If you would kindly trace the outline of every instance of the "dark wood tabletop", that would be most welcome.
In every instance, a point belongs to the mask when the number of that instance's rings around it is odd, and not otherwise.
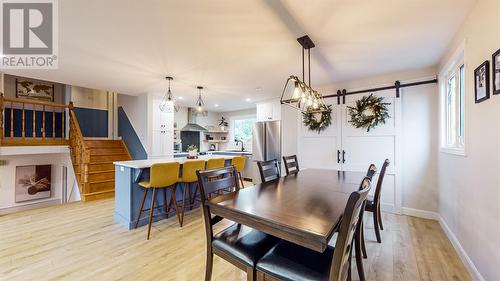
[[[288,241],[295,243],[319,252],[324,252],[336,226],[339,222],[347,202],[350,193],[357,190],[366,173],[359,172],[344,172],[333,170],[305,169],[300,171],[297,175],[282,178],[278,180],[245,188],[238,191],[211,199],[208,203],[212,213],[233,221],[246,225]]]

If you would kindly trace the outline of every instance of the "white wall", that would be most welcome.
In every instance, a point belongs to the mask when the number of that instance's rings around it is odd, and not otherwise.
[[[30,154],[26,152],[22,155],[4,155],[0,156],[0,160],[5,160],[7,164],[0,167],[0,214],[29,208],[38,207],[47,204],[57,204],[61,203],[63,182],[62,181],[62,167],[67,166],[67,195],[68,201],[75,201],[80,200],[80,197],[68,149],[65,147],[66,153],[38,153]],[[15,182],[16,166],[35,165],[44,165],[47,164],[52,165],[52,170],[51,179],[52,183],[51,190],[51,196],[50,198],[18,203],[15,203]],[[58,150],[58,147],[52,147],[48,150]]]
[[[437,141],[437,119],[438,87],[436,83],[427,85],[404,88],[401,90],[402,108],[402,142],[401,146],[402,154],[402,180],[401,184],[402,194],[402,207],[433,212],[438,211],[438,189],[436,169]],[[359,80],[349,81],[321,87],[316,89],[324,95],[333,94],[339,89],[353,90],[392,85],[399,79],[402,83],[433,79],[438,71],[434,68],[412,70],[382,75]],[[302,122],[300,115],[296,123]],[[291,127],[286,121],[283,126]],[[289,152],[283,154],[292,154],[291,149]],[[301,134],[299,129],[296,134]],[[290,149],[294,146],[292,142]],[[288,146],[284,144],[284,149]],[[378,162],[378,166],[383,164]]]
[[[108,110],[108,92],[107,91],[91,89],[82,87],[75,86],[71,86],[71,99],[73,102],[75,107],[79,107],[93,109]]]
[[[147,147],[148,139],[148,97],[145,95],[134,96],[122,94],[118,94],[117,101],[117,106],[123,108],[134,129],[147,153],[149,153],[148,146]]]
[[[479,0],[450,45],[441,65],[443,67],[461,43],[465,41],[465,73],[466,153],[466,157],[439,153],[438,166],[440,192],[439,211],[444,225],[451,233],[470,260],[469,268],[473,273],[476,268],[475,277],[480,280],[479,274],[486,280],[500,280],[500,239],[500,170],[500,120],[499,116],[500,108],[500,96],[493,96],[488,100],[479,104],[474,104],[474,69],[486,60],[490,60],[493,53],[500,48],[500,0]]]

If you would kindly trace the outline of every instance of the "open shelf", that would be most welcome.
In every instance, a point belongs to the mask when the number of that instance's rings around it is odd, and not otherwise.
[[[227,140],[203,140],[204,142],[213,143],[225,143],[229,141]]]
[[[224,130],[225,131],[221,130],[209,130],[205,132],[208,133],[214,133],[221,134],[228,133],[228,131]]]

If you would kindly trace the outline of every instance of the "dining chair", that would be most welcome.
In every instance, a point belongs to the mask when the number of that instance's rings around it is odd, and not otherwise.
[[[185,204],[186,196],[186,191],[188,191],[188,201],[190,210],[192,210],[193,205],[198,192],[199,188],[196,171],[200,170],[204,170],[205,166],[205,160],[188,160],[183,162],[181,171],[181,175],[178,180],[179,184],[182,184],[183,188],[182,203],[182,211],[181,218],[182,224],[184,219],[184,214],[186,206]],[[191,190],[191,186],[194,182],[195,185],[194,196],[192,195]]]
[[[286,175],[293,175],[298,173],[299,171],[299,167],[297,157],[296,155],[291,155],[293,156],[283,156],[283,159],[286,172]]]
[[[179,212],[177,202],[175,195],[176,189],[176,185],[178,181],[180,163],[176,162],[164,163],[153,164],[150,169],[150,182],[139,182],[138,185],[144,188],[143,197],[137,217],[135,225],[136,229],[139,222],[143,211],[149,211],[149,219],[147,237],[148,241],[150,237],[151,228],[153,217],[161,215],[167,215],[169,211],[166,193],[169,188],[171,197],[170,202],[174,204],[175,211],[180,226],[182,226],[182,221]],[[163,189],[165,213],[158,214],[154,214],[155,205],[157,190],[160,190]],[[151,204],[149,209],[143,210],[144,205],[147,194],[152,188]]]
[[[231,165],[233,165],[236,167],[239,179],[241,184],[241,188],[244,188],[244,184],[242,175],[241,174],[241,173],[245,167],[246,159],[246,157],[242,156],[236,156],[231,159]]]
[[[359,246],[361,249],[363,258],[367,259],[367,254],[365,242],[364,233],[364,223],[363,216],[361,216],[361,218],[359,222],[360,226],[359,227],[359,231],[356,236],[359,236],[359,240],[361,244]],[[377,170],[376,166],[374,164],[370,164],[366,174],[366,177],[370,179],[371,182],[372,180],[374,175],[376,174]],[[362,208],[364,209],[366,207],[365,206]],[[363,204],[366,205],[366,201],[365,204]]]
[[[373,177],[376,174],[377,170],[376,166],[374,164],[370,164],[370,165],[367,171],[366,176],[370,178],[371,181]]]
[[[214,236],[213,227],[216,223],[220,222],[223,218],[219,216],[212,216],[209,206],[206,204],[207,200],[223,200],[235,194],[240,188],[236,169],[233,165],[224,168],[213,170],[197,171],[198,181],[200,188],[201,206],[205,227],[207,246],[205,281],[211,280],[214,254],[231,263],[247,273],[247,280],[255,280],[255,266],[258,260],[272,248],[280,239],[240,224],[234,223]],[[236,190],[211,199],[206,196],[227,188]]]
[[[281,241],[259,260],[256,267],[257,273],[257,280],[318,280],[341,281],[350,280],[350,258],[352,254],[353,239],[358,223],[360,213],[362,209],[363,203],[367,197],[370,187],[370,181],[367,179],[363,181],[363,189],[351,193],[348,200],[345,208],[336,242],[335,247],[327,246],[326,250],[322,253],[285,241]]]
[[[373,213],[373,218],[374,226],[377,242],[381,244],[380,230],[383,230],[383,226],[382,222],[380,206],[381,195],[381,191],[387,167],[390,163],[389,159],[386,159],[383,164],[379,175],[375,190],[374,196],[369,196],[367,200],[365,210]]]
[[[279,162],[275,159],[271,160],[265,161],[259,161],[257,162],[261,179],[262,183],[265,183],[279,178],[280,176],[279,166]]]

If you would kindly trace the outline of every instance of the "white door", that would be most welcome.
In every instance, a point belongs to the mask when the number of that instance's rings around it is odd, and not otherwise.
[[[384,97],[384,101],[391,104],[388,106],[390,118],[384,124],[372,129],[368,132],[363,128],[355,128],[349,121],[348,107],[355,105],[356,100],[360,99],[364,95],[358,95],[346,96],[346,101],[342,108],[341,118],[342,142],[342,170],[347,171],[358,171],[365,172],[370,164],[375,164],[380,171],[382,164],[387,157],[391,163],[387,170],[382,190],[381,201],[382,208],[386,211],[399,213],[401,204],[398,180],[400,176],[398,172],[397,151],[400,139],[399,137],[401,118],[400,103],[400,99],[395,97],[395,90],[388,90],[375,93],[374,95]],[[371,191],[372,194],[375,189],[375,183]],[[373,180],[376,184],[377,176]]]
[[[302,122],[302,116],[300,116],[298,146],[298,157],[300,160],[300,168],[334,169],[339,170],[341,169],[340,157],[341,143],[340,106],[336,104],[336,99],[330,99],[325,101],[332,104],[332,124],[320,133],[308,129]]]

